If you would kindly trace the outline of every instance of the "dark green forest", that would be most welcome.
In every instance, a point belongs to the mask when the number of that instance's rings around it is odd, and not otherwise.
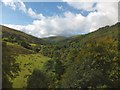
[[[68,37],[58,36],[54,37],[42,38],[37,38],[19,31],[3,26],[2,27],[2,73],[3,77],[2,80],[3,84],[2,85],[3,89],[8,88],[20,88],[24,89],[37,88],[47,88],[51,89],[58,88],[87,88],[91,89],[102,88],[120,88],[120,58],[119,60],[120,52],[119,31],[120,27],[120,23],[114,24],[116,25],[102,27],[95,31],[87,34]]]

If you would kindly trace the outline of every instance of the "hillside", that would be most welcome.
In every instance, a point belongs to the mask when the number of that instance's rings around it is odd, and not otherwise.
[[[3,89],[4,87],[9,88],[21,88],[26,87],[28,75],[29,77],[32,73],[34,69],[42,69],[42,67],[47,60],[51,59],[35,52],[33,48],[35,48],[37,43],[41,45],[46,43],[43,40],[24,33],[7,27],[3,26],[2,27],[2,67],[3,73],[2,71],[3,79],[2,77],[3,83]],[[31,48],[28,48],[29,47]]]
[[[2,39],[3,45],[3,75],[4,75],[3,79],[4,83],[3,82],[3,87],[15,88],[19,87],[20,88],[90,88],[94,89],[99,88],[120,88],[118,84],[119,82],[120,84],[120,73],[118,72],[120,69],[120,61],[118,56],[120,54],[118,45],[119,45],[119,32],[120,23],[111,26],[107,26],[99,29],[95,31],[84,35],[80,35],[74,36],[67,38],[59,36],[57,37],[52,37],[40,39],[34,37],[18,31],[5,27],[3,27],[3,35]],[[19,81],[21,83],[16,83]]]
[[[68,37],[58,36],[53,36],[53,37],[41,38],[47,42],[52,43],[50,44],[55,43],[60,43],[66,40],[67,38]]]
[[[83,46],[84,46],[88,43],[94,43],[92,44],[99,42],[99,38],[100,39],[103,41],[104,41],[108,38],[109,39],[115,39],[113,40],[118,41],[118,35],[119,37],[118,32],[118,27],[120,24],[120,23],[118,23],[112,26],[109,26],[103,27],[99,29],[94,32],[89,33],[84,35],[79,35],[70,37],[60,42],[59,44],[55,45],[54,46],[54,42],[52,45],[45,45],[47,46],[43,47],[43,49],[42,53],[49,55],[47,56],[51,56],[51,58],[54,54],[52,53],[59,53],[60,56],[60,53],[58,52],[63,52],[63,49],[65,53],[65,51],[69,52],[70,48],[73,49],[78,50]],[[52,56],[51,55],[48,54],[52,54],[53,55]],[[65,49],[67,50],[64,50]],[[54,51],[56,52],[53,52]]]
[[[107,26],[99,29],[94,32],[83,35],[79,35],[72,37],[69,38],[59,44],[55,45],[55,44],[43,46],[41,53],[46,56],[60,60],[64,66],[65,72],[61,72],[61,73],[65,73],[60,76],[60,79],[57,85],[57,87],[64,88],[84,88],[88,87],[95,88],[102,88],[119,87],[118,82],[119,84],[120,78],[120,73],[117,72],[120,70],[120,68],[119,61],[120,63],[119,57],[118,57],[120,53],[118,50],[119,36],[118,37],[119,31],[120,23],[118,23],[112,26]]]
[[[105,37],[105,36],[113,38],[118,39],[118,27],[119,23],[115,24],[117,25],[103,27],[98,29],[98,30],[95,31],[84,35],[79,35],[72,37],[68,38],[70,39],[66,41],[68,42],[82,42],[93,41],[95,39]]]
[[[10,80],[13,82],[13,88],[22,88],[27,86],[27,81],[28,77],[32,74],[34,69],[37,69],[42,70],[44,63],[48,61],[49,60],[51,59],[40,54],[30,54],[28,55],[20,55],[14,58],[16,59],[16,63],[17,63],[21,66],[19,66],[21,70],[18,74],[18,76],[14,79]]]
[[[26,86],[27,82],[27,77],[25,76],[30,76],[32,73],[34,69],[39,69],[41,68],[42,70],[42,67],[47,60],[51,59],[40,54],[37,54],[33,51],[25,48],[21,46],[16,43],[7,42],[3,41],[2,55],[2,59],[3,67],[2,65],[3,71],[3,85],[6,85],[2,87],[6,87],[7,86],[6,83],[7,82],[9,81],[12,82],[13,86],[12,84],[13,88],[22,88]],[[6,75],[7,75],[9,79],[7,81],[6,79]]]
[[[22,41],[30,43],[34,43],[37,44],[35,43],[40,44],[45,44],[46,42],[39,38],[26,34],[20,31],[9,28],[5,26],[2,26],[2,38],[6,40],[7,41],[13,42],[17,42],[18,43]]]

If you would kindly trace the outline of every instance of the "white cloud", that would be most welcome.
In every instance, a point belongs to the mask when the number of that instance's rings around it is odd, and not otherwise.
[[[109,2],[107,3],[103,2],[99,2],[96,7],[97,11],[97,12],[90,13],[87,18],[87,19],[91,24],[90,32],[91,31],[93,31],[101,27],[103,27],[107,25],[112,25],[118,22],[118,3],[116,2],[111,2],[113,3]]]
[[[42,14],[38,14],[34,12],[30,7],[27,12],[30,16],[36,19],[43,19],[44,17]]]
[[[95,6],[93,9],[93,3],[89,3],[88,5],[87,1],[85,5],[84,3],[83,6],[78,6],[82,3],[74,4],[73,8],[74,7],[75,7],[79,9],[83,9],[88,11],[96,9],[98,11],[96,12],[92,12],[87,15],[89,16],[83,16],[79,13],[80,14],[75,14],[71,12],[66,12],[64,13],[64,17],[55,15],[57,16],[46,17],[41,14],[38,14],[33,11],[32,8],[27,9],[24,3],[20,2],[22,3],[18,7],[22,9],[18,9],[22,11],[23,11],[28,14],[32,17],[37,19],[38,20],[34,20],[33,23],[25,26],[26,25],[5,25],[11,27],[32,35],[37,37],[41,37],[56,36],[68,36],[77,34],[86,33],[93,31],[101,27],[108,25],[112,25],[118,22],[118,3],[116,2],[106,2],[108,3],[102,2],[97,2],[96,8]],[[15,3],[15,9],[18,8]]]
[[[83,31],[82,30],[84,29],[82,29],[83,27],[82,26],[86,23],[83,23],[85,18],[86,17],[84,17],[80,14],[74,14],[70,12],[67,12],[63,15],[66,17],[62,18],[64,17],[55,16],[51,17],[46,17],[45,19],[39,20],[34,20],[32,24],[30,25],[25,26],[17,25],[5,25],[12,28],[17,29],[26,33],[30,34],[34,36],[41,37],[46,37],[51,36],[55,35],[53,36],[59,35],[57,36],[62,35],[67,36],[76,34],[80,32],[81,31],[81,32],[85,32],[85,33],[89,32],[87,30],[88,30],[86,26],[86,30]],[[81,30],[80,29],[81,27]]]
[[[61,5],[56,7],[60,10],[64,10],[63,6]]]
[[[33,18],[36,19],[41,19],[45,17],[41,14],[37,14],[36,12],[34,12],[32,8],[29,8],[27,9],[23,1],[21,0],[15,0],[17,1],[11,0],[2,0],[2,1],[5,5],[10,7],[14,10],[18,9],[19,10],[27,14]]]
[[[15,5],[13,0],[2,0],[2,3],[3,1],[5,5],[11,7],[14,11],[16,9],[16,5]]]
[[[67,2],[69,5],[77,9],[79,9],[89,11],[94,11],[95,10],[94,6],[93,8],[94,2]],[[69,0],[65,0],[63,1],[67,1]]]
[[[27,12],[27,9],[24,3],[20,0],[18,2],[14,2],[19,9],[20,10],[24,12]]]

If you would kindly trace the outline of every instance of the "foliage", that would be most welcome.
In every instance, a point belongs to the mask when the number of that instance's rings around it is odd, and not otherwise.
[[[19,67],[15,61],[16,61],[14,57],[12,57],[10,51],[9,53],[9,48],[7,47],[5,42],[3,42],[2,47],[2,77],[3,75],[2,80],[3,81],[2,86],[4,88],[12,88],[12,82],[10,82],[10,78],[9,80],[8,76],[11,78],[17,77],[16,76],[19,70]],[[13,74],[14,72],[14,76]]]
[[[15,57],[16,61],[16,63],[18,63],[19,64],[20,72],[19,72],[17,77],[11,80],[13,83],[13,88],[25,88],[27,85],[27,80],[32,73],[33,73],[34,69],[44,70],[42,69],[44,65],[44,63],[46,63],[49,59],[49,58],[42,55],[38,53],[39,54],[33,54],[23,55],[19,55]]]
[[[27,86],[28,90],[30,89],[28,88],[48,88],[47,78],[46,77],[44,73],[39,70],[37,70],[35,69],[32,74],[28,79],[28,85]]]
[[[39,88],[89,88],[93,89],[100,88],[120,88],[120,85],[117,83],[120,83],[120,58],[119,60],[120,53],[119,49],[118,28],[120,24],[120,23],[118,23],[112,26],[108,26],[101,28],[94,32],[83,35],[79,35],[67,38],[61,37],[54,37],[50,38],[38,39],[36,38],[22,33],[16,32],[13,29],[10,33],[10,36],[8,36],[9,32],[5,30],[3,30],[3,41],[4,41],[3,45],[9,48],[3,48],[5,51],[3,58],[6,58],[4,62],[10,62],[6,60],[12,59],[11,60],[15,61],[16,64],[13,66],[19,66],[21,70],[18,75],[20,75],[19,76],[12,79],[14,84],[14,86],[18,86],[14,83],[19,80],[21,80],[22,86],[26,87],[26,82],[28,82],[28,88],[38,87]],[[5,66],[12,67],[9,63],[3,63],[3,66],[5,70]],[[5,74],[7,74],[11,71],[9,68],[7,73]],[[28,64],[25,66],[24,68],[24,64]],[[9,56],[9,53],[6,52],[11,52]],[[40,56],[43,55],[45,56]]]

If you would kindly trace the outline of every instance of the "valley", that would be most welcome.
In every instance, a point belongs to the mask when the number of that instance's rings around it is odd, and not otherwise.
[[[2,63],[3,71],[3,88],[7,87],[8,88],[25,88],[23,89],[32,88],[94,88],[111,88],[120,87],[117,83],[120,83],[120,60],[119,58],[120,52],[118,49],[119,38],[118,40],[119,29],[120,23],[117,23],[116,25],[103,27],[99,29],[94,32],[83,35],[78,35],[70,37],[64,37],[60,36],[44,38],[37,38],[19,31],[3,26],[2,27],[2,59],[3,65]]]

